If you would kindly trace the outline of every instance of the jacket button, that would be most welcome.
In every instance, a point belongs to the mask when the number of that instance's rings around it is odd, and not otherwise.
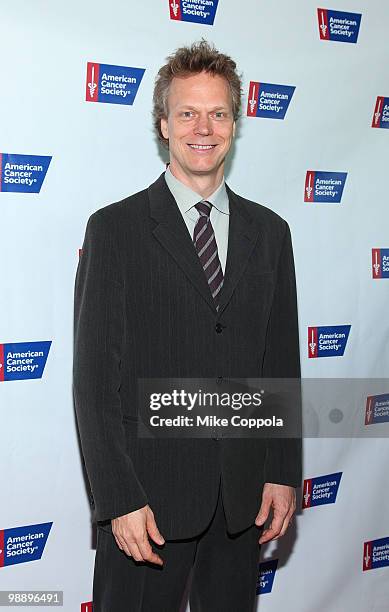
[[[216,383],[218,384],[221,384],[223,379],[223,377],[219,377],[216,379]]]
[[[223,330],[223,326],[219,323],[217,323],[215,327],[216,334],[217,333],[221,333]]]

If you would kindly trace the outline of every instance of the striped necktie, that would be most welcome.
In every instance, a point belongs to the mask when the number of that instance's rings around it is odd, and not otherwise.
[[[215,302],[218,311],[219,306],[219,299],[224,277],[219,258],[215,236],[210,219],[211,203],[204,200],[195,205],[200,215],[196,223],[194,230],[193,241],[205,273],[209,287]]]

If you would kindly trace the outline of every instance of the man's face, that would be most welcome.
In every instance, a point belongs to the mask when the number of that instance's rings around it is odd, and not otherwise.
[[[183,174],[189,179],[202,175],[222,176],[224,167],[224,161],[232,142],[235,131],[235,123],[233,119],[230,88],[226,79],[218,75],[203,72],[187,77],[173,77],[168,96],[168,119],[161,119],[161,129],[163,136],[169,140],[170,161],[173,172],[180,178]]]

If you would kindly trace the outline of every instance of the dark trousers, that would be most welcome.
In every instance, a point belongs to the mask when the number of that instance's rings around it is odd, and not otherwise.
[[[94,573],[93,596],[93,612],[180,612],[189,574],[193,570],[189,594],[190,612],[253,612],[256,601],[256,592],[260,547],[258,541],[262,530],[254,524],[243,531],[232,535],[227,532],[220,484],[218,501],[211,521],[207,528],[196,537],[180,540],[167,540],[163,546],[157,545],[151,541],[152,546],[165,562],[162,568],[146,562],[137,562],[120,550],[113,535],[99,528],[97,535],[97,544]]]

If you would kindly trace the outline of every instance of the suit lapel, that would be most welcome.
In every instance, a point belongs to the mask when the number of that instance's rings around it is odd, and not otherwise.
[[[201,263],[189,234],[187,227],[179,209],[166,183],[163,173],[148,189],[150,205],[150,211],[152,218],[158,223],[152,231],[155,237],[166,250],[170,253],[177,263],[183,270],[185,274],[216,314],[216,308]]]
[[[148,188],[150,207],[150,215],[157,223],[152,231],[155,237],[160,243],[171,255],[182,269],[188,278],[216,315],[220,315],[227,305],[231,298],[237,283],[244,270],[257,238],[259,229],[253,222],[244,204],[244,200],[232,192],[230,188],[226,185],[230,206],[230,215],[227,259],[223,285],[220,296],[219,312],[217,311],[200,261],[180,211],[166,183],[163,172],[160,177]]]
[[[229,201],[230,215],[228,245],[226,266],[223,285],[220,296],[219,315],[221,314],[229,302],[239,280],[243,274],[258,237],[259,231],[258,225],[254,222],[247,209],[244,199],[236,194],[226,185]]]

